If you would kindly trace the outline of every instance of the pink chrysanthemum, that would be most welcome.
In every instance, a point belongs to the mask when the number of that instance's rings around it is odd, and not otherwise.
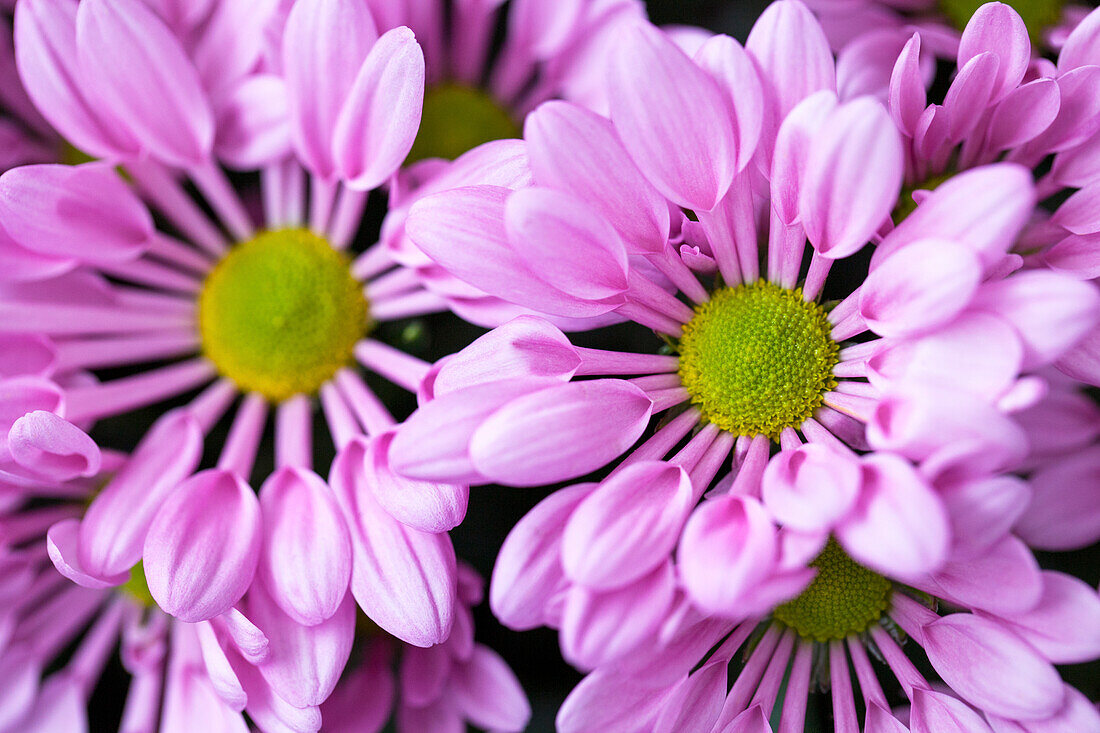
[[[281,39],[279,73],[250,73],[262,53],[263,28],[247,21],[248,3],[214,3],[197,41],[136,0],[28,1],[18,4],[16,32],[20,71],[33,100],[67,139],[103,160],[73,167],[44,165],[13,169],[0,180],[5,265],[0,293],[0,332],[27,336],[48,354],[46,374],[63,386],[56,409],[80,426],[175,398],[186,405],[164,413],[81,516],[56,523],[49,532],[51,559],[66,576],[87,587],[118,586],[141,560],[152,597],[164,611],[186,622],[250,618],[311,661],[315,644],[329,672],[295,688],[289,668],[278,691],[285,703],[312,717],[342,668],[354,634],[354,597],[377,626],[409,643],[428,647],[447,638],[453,622],[457,580],[454,553],[447,531],[463,520],[466,487],[399,479],[381,458],[394,420],[366,385],[357,364],[413,390],[429,366],[370,337],[375,324],[444,308],[378,246],[353,259],[345,251],[358,227],[368,191],[389,179],[409,153],[419,120],[425,70],[420,49],[407,27],[378,34],[366,6],[354,0],[300,0],[289,13]],[[312,469],[313,399],[318,398],[339,453],[329,485]],[[219,165],[258,166],[263,213],[255,217]],[[248,484],[269,411],[274,413],[275,468],[257,495]],[[209,433],[238,400],[221,446]],[[32,399],[39,387],[19,383],[12,399]],[[218,454],[215,467],[195,473],[207,452]],[[266,109],[277,125],[254,124]]]

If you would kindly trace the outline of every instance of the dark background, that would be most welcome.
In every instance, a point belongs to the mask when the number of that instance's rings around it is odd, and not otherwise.
[[[548,629],[517,633],[498,625],[485,604],[476,610],[478,640],[497,650],[515,670],[530,698],[534,712],[529,731],[552,731],[555,711],[582,676],[561,660],[556,633]],[[488,579],[498,550],[510,528],[551,489],[534,490],[490,486],[472,489],[467,520],[452,532],[457,553]],[[658,24],[696,24],[744,40],[754,20],[768,3],[760,0],[648,0],[651,18]],[[482,332],[447,314],[399,324],[388,324],[375,335],[430,361],[459,350]],[[98,685],[92,705],[91,731],[116,731],[128,680],[115,659]],[[146,411],[147,421],[132,414],[123,419],[102,421],[94,433],[103,443],[123,449],[131,448],[151,421],[164,410],[162,405]],[[653,336],[636,327],[625,326],[577,336],[580,345],[649,350],[656,348]],[[1041,556],[1043,566],[1071,572],[1095,587],[1100,580],[1100,548],[1095,547],[1080,552]],[[1094,700],[1100,698],[1100,663],[1064,668],[1064,677]],[[416,406],[410,395],[372,375],[367,380],[398,417],[406,416]],[[827,695],[819,695],[821,704],[811,704],[807,730],[830,730]],[[373,200],[370,209],[373,220],[365,221],[360,240],[370,242],[376,237],[384,207],[382,200]],[[332,450],[322,420],[318,419],[315,440],[319,467],[326,465],[331,457],[320,454]],[[261,449],[255,475],[261,479],[270,471],[270,434]],[[214,446],[223,439],[227,426],[224,420],[212,437]]]

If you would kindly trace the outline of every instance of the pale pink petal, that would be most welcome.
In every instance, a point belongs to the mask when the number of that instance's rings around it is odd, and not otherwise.
[[[1055,715],[1040,721],[1011,721],[991,715],[987,716],[994,727],[995,733],[1076,733],[1080,731],[1100,730],[1100,711],[1094,703],[1070,685],[1065,685],[1065,701],[1062,708]]]
[[[218,158],[228,165],[242,170],[257,169],[286,157],[292,152],[286,84],[282,77],[272,74],[253,74],[234,86],[219,103],[216,128],[215,151]]]
[[[767,107],[760,78],[752,59],[737,41],[725,34],[709,37],[694,55],[694,61],[713,76],[720,84],[728,96],[736,127],[738,173],[752,160],[760,140]]]
[[[994,110],[990,118],[987,144],[990,150],[997,151],[1017,147],[1031,140],[1048,128],[1057,116],[1060,105],[1060,95],[1057,83],[1052,79],[1038,79],[1012,90]]]
[[[98,446],[86,433],[54,413],[40,410],[30,413],[16,420],[7,436],[8,448],[14,461],[35,474],[53,481],[61,482],[81,476],[93,476],[98,473],[101,463],[101,454]]]
[[[983,52],[970,59],[960,67],[945,96],[942,110],[947,122],[946,138],[949,143],[956,144],[967,138],[975,129],[993,100],[997,80],[998,58],[993,52]],[[926,156],[933,151],[926,146],[922,151]]]
[[[820,91],[811,95],[795,106],[782,122],[775,140],[770,179],[772,207],[783,223],[790,225],[795,223],[800,216],[799,203],[807,160],[813,140],[831,116],[838,103],[835,93],[831,91]]]
[[[1081,279],[1093,279],[1100,278],[1100,234],[1093,234],[1085,236],[1071,236],[1064,239],[1042,254],[1043,261],[1052,269],[1068,274]]]
[[[4,362],[0,367],[0,380],[18,376],[29,376],[50,377],[56,369],[58,360],[58,349],[46,336],[33,334],[2,334],[0,338],[0,347],[4,355]]]
[[[763,475],[762,498],[765,506],[779,524],[792,529],[810,532],[829,529],[846,515],[855,502],[860,491],[861,475],[859,464],[852,458],[818,444],[806,444],[795,450],[782,451],[770,461]]]
[[[910,716],[910,728],[913,733],[989,733],[990,729],[979,713],[962,701],[945,693],[916,688],[913,694]]]
[[[626,149],[641,170],[664,196],[679,205],[697,211],[708,211],[714,208],[729,188],[737,167],[737,141],[729,101],[715,80],[696,65],[662,32],[647,23],[636,23],[621,31],[612,59],[608,89],[612,119]]]
[[[1100,483],[1100,448],[1092,447],[1061,458],[1041,468],[1031,476],[1032,502],[1016,525],[1016,531],[1029,545],[1048,550],[1067,550],[1080,548],[1100,540],[1100,491],[1095,490]]]
[[[833,259],[843,258],[861,249],[888,218],[900,192],[903,170],[903,159],[900,135],[885,109],[876,100],[861,98],[840,106],[830,115],[825,128],[811,142],[800,199],[800,210],[807,237],[820,255]]]
[[[389,465],[388,450],[394,434],[390,432],[381,435],[373,440],[363,468],[367,483],[372,486],[375,498],[384,509],[397,520],[413,528],[427,532],[445,532],[459,525],[465,516],[470,492],[466,485],[413,480],[396,474]]]
[[[682,468],[658,461],[643,461],[631,465],[606,480],[579,505],[567,523],[563,538],[562,564],[567,574],[573,581],[593,589],[608,590],[632,583],[656,568],[674,549],[693,502],[691,482]]]
[[[1087,334],[1073,347],[1063,354],[1055,363],[1056,368],[1061,372],[1084,383],[1100,387],[1100,327],[1095,327]]]
[[[1051,716],[1063,706],[1064,694],[1057,670],[1031,647],[1016,636],[992,621],[969,614],[953,614],[923,626],[924,641],[923,645],[934,668],[955,693],[976,707],[1004,717],[1032,720]]]
[[[81,564],[78,549],[80,522],[76,519],[67,519],[51,526],[47,533],[47,552],[57,571],[82,587],[97,589],[120,585],[128,579],[129,573],[125,572],[112,576],[105,576],[89,573]]]
[[[521,731],[527,726],[531,716],[531,709],[519,681],[507,664],[496,652],[481,644],[476,644],[470,660],[456,667],[452,692],[456,704],[471,724],[494,731]]]
[[[650,730],[656,717],[674,687],[652,687],[639,680],[608,671],[591,673],[570,693],[559,710],[556,720],[557,730],[561,733],[589,733],[593,731],[641,731]]]
[[[214,130],[213,114],[196,70],[176,37],[152,11],[139,0],[86,0],[80,3],[77,15],[77,44],[82,78],[88,94],[109,108],[118,122],[138,140],[142,148],[167,163],[184,167],[200,164],[208,158],[212,149]]]
[[[351,573],[351,547],[347,529],[331,490],[319,476],[304,469],[285,467],[270,475],[260,490],[260,505],[263,517],[263,548],[259,568],[271,597],[288,616],[300,624],[311,626],[331,617],[338,609],[346,593]]]
[[[972,58],[984,52],[992,52],[998,61],[992,97],[993,102],[1001,99],[1021,82],[1031,60],[1031,47],[1027,28],[1017,12],[1011,6],[1001,3],[988,3],[977,10],[968,22],[960,40],[956,64],[961,68]]]
[[[948,519],[941,501],[908,462],[888,454],[878,454],[865,459],[863,463],[863,485],[858,502],[844,522],[837,528],[837,536],[842,546],[857,561],[883,573],[905,578],[933,570],[945,560],[950,540]]]
[[[978,254],[967,245],[947,239],[921,239],[906,245],[872,270],[861,288],[859,303],[859,313],[875,332],[885,336],[910,336],[930,331],[951,321],[968,306],[978,288],[982,274],[982,266]]]
[[[602,379],[554,386],[513,400],[491,415],[473,431],[469,444],[470,461],[478,472],[494,482],[520,486],[542,485],[580,476],[605,465],[633,445],[648,426],[653,403],[640,388],[624,380]]]
[[[1054,122],[1042,133],[1030,142],[1027,149],[1045,154],[1067,150],[1088,140],[1100,129],[1100,99],[1093,92],[1100,82],[1100,66],[1085,66],[1068,71],[1057,78],[1060,96],[1059,113]]]
[[[735,617],[740,613],[739,603],[771,572],[777,552],[776,530],[764,508],[755,499],[739,496],[724,495],[705,503],[694,512],[685,527],[678,551],[681,580],[687,592],[700,607],[708,611]]]
[[[781,120],[803,99],[820,90],[836,91],[836,80],[833,56],[820,24],[804,4],[790,0],[781,0],[770,5],[755,22],[746,42],[746,49],[760,67],[765,84],[765,94],[774,94],[776,102],[776,121]]]
[[[1009,532],[1026,510],[1031,498],[1031,492],[1028,484],[1016,476],[993,476],[974,481],[969,481],[941,490],[940,494],[951,521],[955,542],[972,551],[986,548]]]
[[[1072,234],[1083,235],[1095,234],[1100,231],[1100,185],[1087,187],[1074,193],[1060,205],[1050,220],[1050,224],[1062,227]]]
[[[143,553],[144,567],[150,592],[161,608],[181,620],[192,622],[208,619],[227,611],[242,597],[252,581],[260,555],[262,531],[259,502],[249,485],[230,472],[214,469],[197,474],[174,489],[156,513],[146,535]]]
[[[1087,15],[1073,30],[1069,35],[1058,56],[1058,69],[1063,73],[1075,68],[1088,65],[1100,65],[1100,13],[1094,10]]]
[[[333,156],[337,172],[351,189],[368,190],[377,187],[392,175],[408,155],[420,124],[424,90],[424,55],[411,30],[401,26],[383,34],[374,45],[363,64],[335,123],[332,142]]]
[[[723,659],[694,672],[675,689],[654,727],[655,733],[677,733],[681,731],[696,730],[703,731],[710,730],[720,715],[727,691],[727,664]]]
[[[927,101],[924,82],[920,70],[920,61],[921,39],[919,34],[914,33],[904,46],[894,65],[889,88],[888,105],[891,115],[902,132],[910,138],[914,136],[920,116],[924,112]]]
[[[1005,616],[1000,621],[1021,636],[1052,662],[1063,664],[1083,663],[1096,658],[1100,653],[1100,598],[1095,589],[1076,578],[1062,573],[1042,571],[1042,595],[1037,605],[1024,612]]]
[[[953,557],[932,574],[931,578],[944,597],[958,604],[1001,614],[1013,614],[1025,612],[1039,601],[1042,590],[1042,580],[1037,562],[1025,544],[1013,536],[1006,536],[976,557],[963,559]]]

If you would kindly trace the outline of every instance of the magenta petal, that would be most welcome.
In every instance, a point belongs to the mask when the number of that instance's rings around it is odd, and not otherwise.
[[[1078,579],[1061,573],[1044,571],[1042,575],[1042,595],[1037,605],[1027,611],[1006,616],[1000,620],[1043,654],[1050,661],[1061,664],[1083,663],[1100,656],[1100,599],[1094,589]]]
[[[561,733],[590,733],[594,731],[651,731],[653,723],[673,688],[647,686],[643,680],[618,674],[613,669],[589,674],[569,695],[559,710],[556,720],[557,730]]]
[[[1052,79],[1039,79],[1012,90],[994,110],[990,119],[987,145],[990,150],[997,151],[1017,147],[1031,140],[1048,128],[1057,116],[1060,105],[1060,95],[1057,83]]]
[[[505,206],[505,228],[510,242],[530,271],[556,289],[581,300],[598,300],[615,298],[617,303],[622,303],[621,295],[627,290],[627,254],[617,232],[594,208],[574,196],[550,189],[532,187],[519,190],[510,196]],[[584,262],[584,267],[577,267],[576,262]]]
[[[211,685],[219,696],[228,706],[237,711],[243,710],[247,702],[247,697],[228,659],[225,651],[219,642],[211,623],[207,621],[196,624],[195,630],[201,649],[203,663]]]
[[[81,525],[80,552],[82,564],[97,574],[112,575],[126,571],[140,559],[147,531],[162,503],[197,467],[202,456],[203,434],[196,420],[186,413],[173,412],[166,415],[156,423],[115,476],[91,503]]]
[[[322,178],[330,178],[336,171],[331,144],[337,120],[367,56],[377,37],[377,31],[366,3],[356,0],[307,0],[293,5],[287,18],[282,47],[282,57],[290,111],[292,139],[299,155],[309,170]]]
[[[871,270],[861,289],[859,304],[860,315],[875,332],[885,336],[911,336],[934,329],[951,321],[969,304],[981,281],[982,267],[978,255],[967,245],[944,239],[924,239],[909,244]]]
[[[1042,257],[1044,262],[1053,270],[1069,274],[1080,279],[1093,279],[1100,278],[1100,233],[1083,236],[1071,236],[1064,239],[1043,253]]]
[[[368,190],[376,187],[392,176],[407,156],[419,129],[423,103],[425,70],[423,53],[411,30],[402,26],[384,33],[374,45],[363,64],[335,123],[332,145],[336,171],[353,190]]]
[[[901,131],[908,137],[914,137],[920,116],[925,110],[927,99],[919,61],[921,46],[919,34],[914,33],[900,53],[894,66],[890,82],[888,99],[890,112]]]
[[[454,673],[452,693],[458,707],[470,723],[482,728],[495,731],[522,731],[527,725],[531,716],[530,706],[518,680],[505,661],[495,652],[481,644],[477,644],[469,661],[457,666]]]
[[[368,447],[357,439],[344,449],[334,462],[330,481],[351,533],[353,556],[351,590],[357,602],[371,620],[391,634],[412,645],[425,647],[442,642],[450,633],[453,621],[456,592],[456,560],[450,539],[445,533],[435,534],[418,531],[395,520],[377,503],[361,469]]]
[[[611,223],[629,245],[639,251],[658,252],[665,246],[669,230],[670,218],[667,202],[637,168],[609,121],[579,106],[560,101],[552,101],[544,104],[527,116],[524,128],[532,168],[540,184],[565,190],[592,205]]]
[[[1100,12],[1093,10],[1072,30],[1059,54],[1058,61],[1058,70],[1064,73],[1075,68],[1088,65],[1100,65]]]
[[[910,720],[911,733],[947,733],[952,730],[961,733],[993,733],[979,713],[962,701],[945,693],[916,688],[913,692]]]
[[[101,454],[98,446],[86,433],[54,413],[40,410],[32,412],[15,421],[7,437],[9,450],[14,461],[35,474],[60,483],[80,476],[93,476],[98,473],[101,463]]]
[[[652,401],[640,388],[624,380],[601,379],[559,385],[517,398],[494,413],[473,431],[469,444],[470,460],[477,471],[492,481],[517,486],[532,486],[553,483],[583,475],[606,464],[632,446],[646,429],[652,410]]]
[[[400,666],[400,677],[403,701],[410,705],[423,707],[439,699],[451,674],[452,668],[451,651],[446,643],[426,648],[409,646],[403,650]]]
[[[931,575],[932,579],[939,588],[942,596],[960,605],[1000,614],[1020,614],[1035,606],[1042,593],[1042,581],[1038,564],[1025,544],[1013,536],[1006,536],[976,557],[965,559],[952,558]]]
[[[10,170],[0,176],[0,213],[7,231],[18,244],[38,254],[74,259],[91,264],[107,263],[135,259],[150,245],[154,230],[152,217],[135,194],[111,168],[102,164],[93,163],[79,166],[57,165],[26,166]]]
[[[0,379],[22,376],[50,377],[56,369],[58,360],[58,349],[48,337],[40,335],[24,334],[2,334],[0,338],[0,347],[4,355],[4,363],[0,367]]]
[[[77,549],[80,525],[78,519],[69,519],[56,523],[47,532],[47,548],[49,556],[57,570],[63,575],[79,585],[87,588],[98,589],[119,585],[125,582],[130,575],[126,572],[113,576],[101,576],[89,574],[81,565]]]
[[[778,546],[775,528],[765,510],[755,499],[740,496],[724,495],[705,503],[695,510],[685,527],[678,552],[681,580],[688,594],[702,608],[713,613],[737,617],[741,600],[772,572]]]
[[[863,485],[858,502],[846,520],[837,530],[837,536],[844,549],[858,561],[881,572],[906,579],[936,569],[946,558],[950,539],[948,520],[941,501],[908,462],[889,454],[879,454],[865,459],[863,466]]]
[[[1031,492],[1027,483],[1018,477],[998,475],[949,487],[941,491],[941,496],[951,521],[955,541],[971,551],[985,549],[1009,532],[1014,524],[1026,510],[1031,498]]]
[[[161,608],[181,620],[192,622],[208,619],[227,611],[242,597],[252,581],[260,555],[262,532],[259,502],[249,486],[231,472],[214,469],[197,474],[177,487],[167,498],[154,518],[145,540],[143,559],[150,592]]]
[[[675,689],[654,727],[654,733],[675,733],[692,730],[711,730],[720,715],[727,691],[727,664],[723,659],[705,666],[701,669],[694,672]]]
[[[1004,717],[1032,720],[1048,717],[1060,709],[1065,697],[1058,672],[1031,647],[1012,633],[990,620],[963,613],[941,618],[923,627],[924,641],[923,645],[934,668],[955,693],[976,707]]]
[[[1016,526],[1016,532],[1031,545],[1045,550],[1068,550],[1083,547],[1100,540],[1100,491],[1095,490],[1100,483],[1100,447],[1091,447],[1065,456],[1042,467],[1031,476],[1032,501]]]
[[[961,38],[956,62],[960,69],[972,58],[982,53],[992,52],[998,60],[992,96],[993,101],[999,100],[1018,85],[1023,78],[1031,59],[1031,47],[1027,28],[1017,12],[1011,6],[1000,3],[989,3],[978,8],[966,26]]]
[[[636,23],[624,29],[612,57],[608,87],[612,120],[633,160],[659,191],[678,205],[697,211],[709,211],[715,207],[728,190],[737,169],[737,142],[729,102],[715,80],[697,66],[661,31],[646,23]]]
[[[77,14],[77,37],[81,74],[91,96],[97,97],[146,150],[170,164],[185,167],[197,165],[208,158],[212,149],[214,130],[213,114],[196,70],[176,37],[146,5],[138,0],[87,0],[80,4]]]
[[[772,733],[772,729],[761,706],[758,702],[741,713],[726,726],[717,733]]]
[[[1059,115],[1048,128],[1030,143],[1028,147],[1044,154],[1067,150],[1086,141],[1100,130],[1100,98],[1093,93],[1100,81],[1100,66],[1085,66],[1068,71],[1057,78],[1060,96]]]
[[[1089,186],[1073,194],[1060,205],[1050,220],[1050,224],[1063,228],[1072,234],[1081,235],[1090,235],[1100,232],[1100,186]]]
[[[888,218],[900,192],[904,167],[900,135],[885,109],[871,98],[861,98],[840,106],[830,115],[825,128],[812,141],[801,193],[800,210],[807,237],[820,255],[833,259],[843,258],[861,249]]]
[[[397,520],[413,528],[427,532],[445,532],[459,525],[465,517],[470,490],[466,485],[434,482],[419,481],[396,475],[389,465],[388,452],[394,433],[384,433],[373,440],[364,467],[367,482],[372,486],[375,498],[384,509]]]
[[[854,459],[818,444],[806,444],[795,450],[782,451],[770,461],[763,475],[762,496],[764,504],[778,522],[788,528],[809,532],[826,530],[844,517],[855,502],[859,494],[861,478],[859,465]]]
[[[316,625],[303,626],[284,614],[260,582],[249,592],[248,605],[258,625],[270,640],[270,652],[265,661],[259,665],[260,671],[276,693],[290,704],[302,708],[320,704],[332,693],[349,657],[355,633],[356,607],[349,594],[333,615]]]
[[[515,525],[501,547],[494,567],[490,589],[490,605],[494,614],[502,623],[515,630],[526,630],[545,624],[552,597],[558,593],[564,581],[560,558],[563,532],[566,523],[580,502],[595,488],[596,484],[581,484],[556,491],[538,504]]]
[[[566,526],[563,538],[562,564],[568,576],[575,582],[593,589],[608,590],[632,583],[656,568],[674,549],[693,502],[691,482],[682,468],[658,461],[645,461],[632,464],[607,479],[578,506]]]
[[[347,529],[331,490],[319,476],[307,470],[287,467],[278,470],[269,476],[260,491],[260,504],[264,523],[263,550],[259,567],[271,596],[283,612],[299,624],[311,626],[331,617],[337,610],[346,593],[351,573],[351,547]]]

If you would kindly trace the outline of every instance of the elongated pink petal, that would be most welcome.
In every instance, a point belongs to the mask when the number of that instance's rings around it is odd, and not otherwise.
[[[1031,492],[1028,484],[1015,476],[994,476],[975,481],[968,481],[941,491],[940,495],[950,518],[955,541],[971,551],[985,549],[1009,532],[1018,519],[1022,516],[1031,500]]]
[[[1055,668],[1018,637],[992,621],[969,614],[953,614],[923,626],[924,647],[934,668],[955,693],[978,708],[1006,717],[1033,720],[1050,716],[1061,708],[1064,698],[1061,680]]]
[[[793,224],[800,218],[799,204],[807,161],[813,139],[826,124],[838,104],[835,92],[823,90],[812,94],[795,106],[783,121],[776,136],[770,179],[773,209],[787,226]]]
[[[702,608],[711,612],[735,617],[740,613],[739,602],[772,571],[777,551],[776,530],[764,508],[756,500],[746,497],[725,495],[705,503],[694,512],[685,527],[678,552],[681,579],[688,594]]]
[[[58,349],[47,337],[33,334],[0,334],[0,347],[4,354],[4,363],[0,368],[0,380],[18,376],[27,376],[50,377],[58,364]]]
[[[591,588],[608,590],[632,583],[656,568],[674,549],[692,504],[692,487],[686,472],[681,468],[657,461],[634,463],[605,481],[580,504],[566,526],[563,539],[562,564],[571,580]]]
[[[15,462],[39,476],[55,481],[64,481],[81,476],[94,476],[100,470],[101,456],[99,448],[86,433],[54,413],[40,410],[29,413],[16,421],[7,436],[8,448]]]
[[[595,488],[596,484],[579,484],[555,492],[539,503],[515,525],[502,545],[495,564],[490,589],[490,605],[495,616],[508,627],[517,630],[526,630],[545,624],[548,620],[546,614],[552,597],[559,592],[564,581],[560,558],[564,526],[580,502]]]
[[[644,680],[624,676],[612,670],[591,673],[576,686],[559,709],[556,719],[556,725],[559,733],[587,733],[591,731],[613,730],[634,731],[650,730],[657,715],[674,687],[656,687],[645,684]]]
[[[488,417],[472,434],[469,445],[470,459],[476,470],[492,481],[519,486],[542,485],[580,476],[605,465],[633,445],[648,425],[653,403],[640,388],[624,380],[603,379],[559,385],[517,398]]]
[[[754,156],[762,134],[765,116],[768,112],[761,80],[751,57],[737,41],[726,35],[716,35],[708,39],[694,56],[694,62],[710,73],[719,83],[727,95],[736,125],[737,151],[737,172],[741,172]]]
[[[364,467],[367,482],[372,486],[375,498],[389,514],[406,525],[425,532],[445,532],[459,525],[465,516],[469,497],[469,489],[466,485],[413,480],[396,474],[389,465],[388,452],[394,433],[384,433],[373,440]]]
[[[355,440],[340,453],[334,463],[330,481],[350,531],[353,551],[351,590],[361,608],[377,624],[391,634],[412,645],[425,647],[442,642],[450,633],[453,621],[456,589],[456,571],[454,551],[448,535],[421,532],[396,521],[377,503],[361,469],[368,448],[360,440]]]
[[[763,475],[762,496],[764,504],[778,522],[788,528],[810,532],[828,529],[845,516],[859,495],[861,478],[859,464],[851,458],[817,444],[807,444],[795,450],[781,452],[770,461]]]
[[[670,224],[669,209],[665,199],[642,174],[627,152],[614,128],[608,120],[579,106],[560,101],[551,101],[542,105],[527,117],[524,128],[532,169],[541,184],[565,190],[592,205],[615,227],[626,243],[637,251],[658,252],[664,247]]]
[[[891,76],[888,98],[888,109],[899,128],[907,137],[914,137],[920,116],[925,110],[927,99],[919,62],[921,46],[920,35],[915,33],[906,43],[898,57]]]
[[[808,238],[820,255],[835,259],[846,257],[862,248],[888,217],[899,196],[903,172],[903,161],[900,135],[885,109],[877,102],[867,97],[839,106],[829,118],[825,129],[812,141],[800,201],[800,210]]]
[[[1092,92],[1100,82],[1100,66],[1085,66],[1068,71],[1057,78],[1060,98],[1059,112],[1054,122],[1028,145],[1028,149],[1046,153],[1067,150],[1086,141],[1100,131],[1100,100]]]
[[[204,162],[211,154],[214,132],[213,114],[196,70],[176,37],[141,0],[92,0],[80,4],[77,14],[77,42],[82,77],[89,93],[107,105],[115,119],[138,140],[142,148],[169,164],[187,167]]]
[[[513,193],[505,205],[505,228],[510,241],[522,260],[537,277],[565,293],[582,300],[597,300],[618,298],[617,303],[623,302],[620,296],[627,288],[627,253],[616,231],[596,210],[578,198],[552,189],[526,188]],[[585,262],[584,267],[577,267],[575,262]]]
[[[351,573],[351,546],[347,529],[331,490],[320,477],[307,470],[287,467],[277,470],[265,482],[260,491],[260,504],[264,523],[263,548],[259,567],[271,597],[287,615],[299,624],[311,626],[330,618],[338,609],[346,593]]]
[[[754,704],[735,718],[726,726],[721,729],[718,733],[772,733],[772,729],[760,704]]]
[[[130,569],[141,557],[146,535],[156,513],[167,498],[197,467],[202,456],[203,434],[196,420],[186,413],[170,413],[157,422],[116,475],[91,503],[81,524],[80,533],[80,562],[93,573],[104,575],[115,575]]]
[[[292,139],[298,154],[311,172],[323,178],[330,178],[337,171],[331,145],[337,120],[366,58],[378,35],[367,4],[356,0],[307,0],[294,3],[287,18],[282,47],[282,57],[290,110]]]
[[[916,688],[913,694],[913,701],[910,716],[910,728],[913,733],[947,733],[951,732],[966,733],[988,733],[992,731],[979,713],[965,703],[956,698],[944,693]]]
[[[1042,590],[1042,580],[1038,564],[1024,543],[1012,536],[1006,536],[975,557],[963,559],[952,558],[932,574],[932,579],[946,597],[958,604],[999,614],[1024,613],[1039,602]]]
[[[192,622],[208,619],[227,611],[242,597],[252,581],[260,555],[262,530],[259,503],[250,487],[232,473],[215,469],[197,474],[177,487],[167,498],[154,518],[145,539],[143,559],[150,592],[161,608],[182,620]]]
[[[1063,73],[1075,68],[1088,65],[1100,65],[1100,14],[1094,10],[1087,15],[1071,32],[1059,54],[1058,61],[1058,69]]]
[[[235,655],[230,659],[234,669],[248,698],[246,712],[260,730],[289,730],[298,733],[317,733],[321,727],[321,718],[318,706],[297,707],[284,700],[266,680],[258,668],[245,662]]]
[[[56,165],[26,166],[10,170],[0,177],[0,211],[6,231],[23,247],[43,255],[72,258],[93,264],[131,260],[141,255],[150,244],[154,229],[152,217],[140,200],[110,167],[97,163],[78,166]]]
[[[124,572],[111,576],[90,573],[81,565],[78,549],[80,522],[73,518],[56,523],[47,532],[47,550],[50,558],[57,570],[63,575],[79,585],[87,588],[98,589],[120,585],[128,579],[129,574]]]
[[[332,143],[336,171],[351,189],[368,190],[377,187],[392,175],[408,155],[419,128],[423,103],[425,69],[423,53],[411,30],[402,26],[386,32],[379,38],[364,61],[335,122]]]
[[[1100,232],[1100,186],[1090,186],[1076,192],[1060,205],[1050,220],[1050,224],[1060,226],[1073,234],[1082,235],[1088,235]]]
[[[950,540],[948,520],[942,504],[936,494],[907,462],[887,453],[866,458],[863,465],[863,485],[858,502],[846,520],[837,530],[837,536],[844,549],[858,561],[881,572],[903,578],[934,570],[945,560]]]
[[[1100,448],[1092,447],[1067,456],[1040,468],[1031,478],[1032,502],[1017,524],[1016,532],[1031,545],[1046,550],[1066,550],[1080,548],[1100,540],[1100,492],[1094,490],[1100,477]]]
[[[207,621],[196,624],[195,630],[201,649],[203,662],[211,685],[221,699],[234,710],[242,711],[247,703],[247,697],[229,661],[225,650],[219,642],[211,623]]]
[[[1037,605],[1025,612],[1004,617],[1000,621],[1021,636],[1051,661],[1060,664],[1082,663],[1095,658],[1100,652],[1100,597],[1093,588],[1072,576],[1045,570],[1042,574],[1042,595]]]
[[[661,31],[644,22],[624,27],[612,57],[608,87],[612,120],[628,152],[641,170],[664,196],[679,205],[697,211],[708,211],[714,208],[729,188],[737,167],[737,141],[728,100],[714,79],[696,65]]]
[[[721,712],[727,689],[727,677],[726,662],[720,661],[705,666],[692,674],[675,689],[654,727],[655,733],[672,733],[685,730],[710,730]]]
[[[996,108],[990,118],[987,144],[991,150],[999,151],[1019,146],[1031,140],[1048,128],[1057,116],[1060,105],[1060,93],[1057,83],[1052,79],[1039,79],[1012,90]]]
[[[988,3],[977,10],[968,22],[960,40],[956,64],[961,68],[972,58],[984,52],[992,52],[998,60],[992,100],[997,101],[1020,84],[1031,60],[1031,47],[1026,26],[1020,16],[1011,6],[1001,3]]]
[[[870,272],[862,288],[859,306],[860,314],[874,331],[885,336],[910,336],[926,332],[951,321],[968,305],[978,288],[982,273],[981,263],[977,254],[968,246],[951,240],[925,239],[909,244]]]
[[[289,156],[292,151],[286,84],[282,77],[272,74],[253,74],[232,88],[220,102],[217,112],[215,150],[217,157],[227,165],[243,170],[256,169]]]
[[[833,56],[820,24],[804,4],[790,0],[770,4],[755,22],[746,42],[746,50],[760,66],[767,94],[774,94],[777,102],[775,113],[777,121],[781,121],[801,100],[820,90],[836,91],[836,77]]]
[[[455,671],[453,694],[457,705],[471,723],[483,728],[496,731],[522,731],[527,725],[531,716],[531,709],[519,681],[503,659],[495,652],[483,645],[477,644],[469,661],[459,665]]]
[[[671,562],[667,561],[648,575],[627,586],[604,592],[589,589],[582,586],[572,586],[566,596],[561,625],[560,640],[564,657],[576,666],[589,669],[599,667],[625,655],[652,637],[666,617],[674,596],[675,582]]]

